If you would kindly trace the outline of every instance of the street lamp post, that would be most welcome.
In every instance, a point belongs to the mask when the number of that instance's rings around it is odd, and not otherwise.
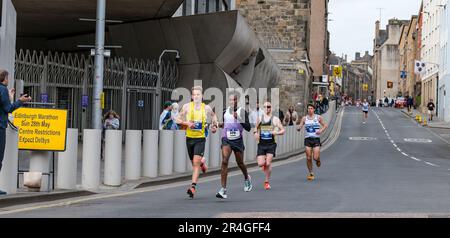
[[[167,53],[176,53],[176,61],[179,61],[180,57],[180,54],[178,50],[173,50],[165,49],[161,54],[158,61],[158,73],[156,87],[156,97],[154,101],[154,105],[156,113],[153,117],[153,126],[156,130],[159,126],[158,127],[159,118],[159,114],[161,113],[162,95],[161,81],[162,71],[162,57]]]
[[[104,57],[105,27],[105,18],[106,4],[106,0],[97,0],[97,11],[96,32],[95,55],[95,68],[94,89],[93,100],[94,98],[93,113],[92,111],[93,120],[92,125],[93,129],[102,129],[102,115],[101,100],[101,96],[103,89],[104,65]]]

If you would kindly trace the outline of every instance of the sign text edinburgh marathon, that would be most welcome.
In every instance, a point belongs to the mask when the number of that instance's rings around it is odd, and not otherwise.
[[[57,109],[20,108],[13,112],[14,121],[13,123],[18,129],[19,144],[18,142],[19,149],[30,150],[61,151],[65,151],[67,124],[67,110]]]

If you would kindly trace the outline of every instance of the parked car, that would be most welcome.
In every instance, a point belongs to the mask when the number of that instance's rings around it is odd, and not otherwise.
[[[406,98],[402,97],[397,97],[397,99],[395,101],[395,108],[402,108],[407,106],[407,103]]]

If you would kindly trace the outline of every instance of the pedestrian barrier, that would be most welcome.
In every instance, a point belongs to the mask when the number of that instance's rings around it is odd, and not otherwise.
[[[158,144],[159,136],[159,131],[157,130],[144,130],[143,133],[144,134],[143,139],[143,176],[147,177],[154,178],[158,176],[158,160],[159,148]]]
[[[219,163],[221,159],[221,130],[219,130],[215,133],[212,133],[208,136],[212,138],[210,138],[209,153],[209,162],[208,166],[211,168],[214,168],[219,167]]]
[[[168,130],[161,130],[159,133],[160,137],[159,146],[159,157],[158,155],[159,161],[159,174],[162,175],[171,175],[173,171],[173,154],[174,146],[173,148],[174,136],[174,131]]]
[[[18,162],[18,135],[17,131],[12,130],[9,126],[6,129],[6,140],[4,158],[2,168],[0,172],[0,190],[7,192],[9,194],[15,194],[17,191],[17,184],[18,178],[17,180]]]
[[[128,180],[138,180],[141,176],[141,150],[142,146],[141,142],[142,136],[142,132],[139,130],[126,130],[126,139],[125,146],[126,150],[125,165],[125,178]]]
[[[175,172],[184,173],[186,170],[186,156],[187,152],[185,148],[186,148],[185,138],[187,133],[183,130],[179,130],[174,132],[174,170]]]
[[[85,129],[83,132],[83,141],[82,164],[82,188],[88,190],[96,190],[99,188],[100,180],[100,170],[101,136],[101,129]]]
[[[58,152],[57,155],[58,166],[57,167],[57,182],[56,187],[59,189],[75,189],[77,184],[76,180],[77,178],[77,168],[78,146],[78,129],[74,128],[68,128],[67,131],[66,150],[63,152]]]
[[[122,148],[122,131],[118,130],[105,130],[105,156],[104,183],[105,185],[114,186],[120,186],[122,178],[121,176],[122,160],[121,162]]]

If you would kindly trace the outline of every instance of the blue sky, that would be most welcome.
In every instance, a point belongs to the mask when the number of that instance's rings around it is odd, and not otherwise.
[[[358,51],[364,54],[365,50],[372,54],[374,33],[375,29],[375,23],[380,17],[380,10],[376,8],[383,8],[381,11],[381,28],[384,29],[389,19],[396,18],[403,20],[409,20],[413,14],[418,16],[421,0],[329,0],[330,21],[328,26],[330,33],[330,50],[340,56],[347,53],[349,61],[354,59],[354,54]]]

